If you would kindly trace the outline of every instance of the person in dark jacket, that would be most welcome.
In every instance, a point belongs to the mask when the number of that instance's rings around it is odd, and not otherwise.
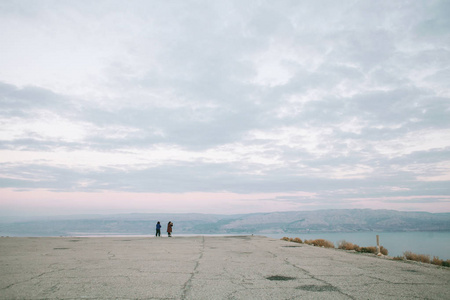
[[[162,227],[159,221],[158,221],[156,225],[156,236],[160,236],[161,232],[161,227]]]

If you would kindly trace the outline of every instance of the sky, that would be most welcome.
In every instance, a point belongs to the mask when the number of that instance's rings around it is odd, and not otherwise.
[[[130,213],[202,213],[231,214],[301,210],[365,208],[409,211],[450,212],[450,7],[450,1],[421,0],[355,1],[256,1],[19,1],[1,0],[0,10],[0,216]]]

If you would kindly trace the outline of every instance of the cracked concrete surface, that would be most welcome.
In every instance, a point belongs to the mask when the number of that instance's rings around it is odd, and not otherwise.
[[[292,243],[258,236],[214,237],[147,237],[122,238],[118,237],[98,238],[0,238],[0,299],[450,299],[450,269],[429,265],[400,262],[377,257],[299,244],[292,247]]]

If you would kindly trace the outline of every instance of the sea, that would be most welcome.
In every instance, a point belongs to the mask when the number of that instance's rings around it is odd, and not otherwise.
[[[340,241],[344,240],[363,247],[370,246],[376,246],[376,236],[379,236],[380,245],[387,249],[389,256],[403,256],[404,251],[410,251],[417,254],[421,254],[430,255],[431,260],[435,256],[445,260],[450,259],[450,232],[438,232],[429,231],[425,232],[359,232],[319,233],[290,234],[288,233],[278,234],[264,234],[265,236],[273,238],[292,237],[298,237],[303,240],[318,239],[324,239],[333,242],[337,246]]]

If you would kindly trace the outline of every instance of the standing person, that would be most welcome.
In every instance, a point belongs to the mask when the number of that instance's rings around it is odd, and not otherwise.
[[[168,237],[171,237],[172,230],[173,224],[170,220],[167,226],[167,229]]]
[[[159,221],[158,221],[156,225],[156,236],[160,236],[161,232],[161,227],[162,227]]]

